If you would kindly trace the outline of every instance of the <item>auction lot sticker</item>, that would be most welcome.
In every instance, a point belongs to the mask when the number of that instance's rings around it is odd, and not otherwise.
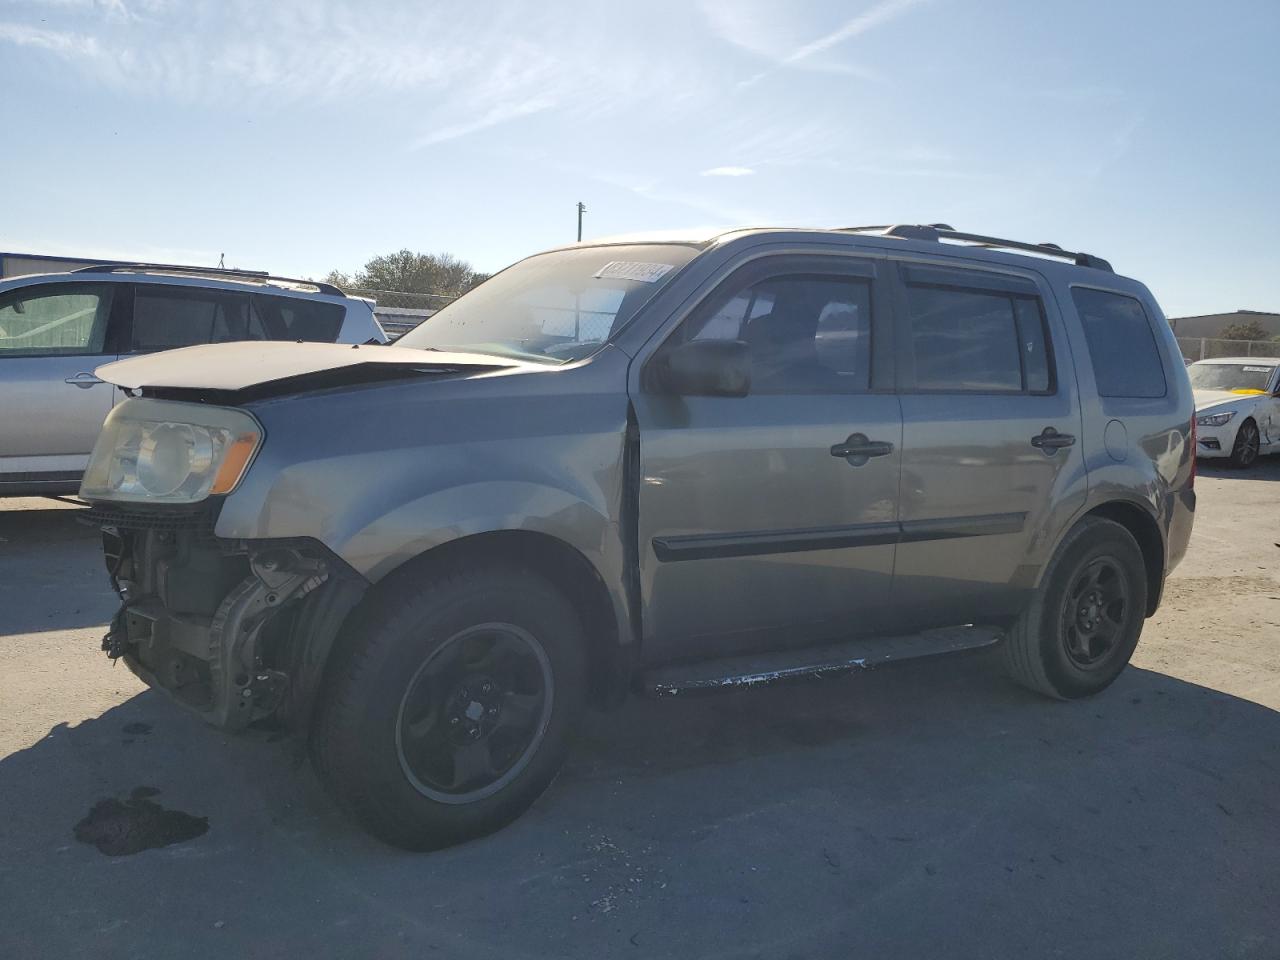
[[[604,265],[593,277],[598,278],[608,278],[630,280],[651,283],[656,282],[673,269],[673,265],[661,263],[626,261],[613,261]]]

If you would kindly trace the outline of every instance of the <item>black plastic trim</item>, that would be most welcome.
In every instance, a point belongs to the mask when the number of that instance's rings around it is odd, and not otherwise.
[[[653,538],[652,544],[656,557],[663,562],[769,555],[811,551],[1017,533],[1024,528],[1026,512],[987,515],[773,531],[751,531],[728,534],[704,534]]]
[[[907,521],[901,523],[902,533],[899,542],[905,543],[1018,533],[1023,529],[1027,514],[1023,512]]]
[[[900,525],[895,522],[846,526],[770,531],[754,531],[730,534],[696,535],[654,538],[653,545],[657,558],[664,562],[790,553],[896,543],[900,535]]]

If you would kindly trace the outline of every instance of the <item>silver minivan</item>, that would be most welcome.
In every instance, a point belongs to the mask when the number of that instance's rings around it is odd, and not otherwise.
[[[66,272],[0,279],[0,496],[74,494],[105,417],[122,394],[101,380],[92,371],[109,360],[196,344],[244,340],[296,340],[356,343],[387,340],[373,315],[370,301],[347,297],[330,284],[274,278],[262,273],[182,267],[111,265]]]
[[[616,705],[628,692],[661,697],[863,670],[876,665],[998,647],[1014,680],[1054,698],[1096,695],[1123,671],[1192,532],[1195,429],[1192,390],[1172,332],[1148,289],[1094,256],[930,225],[830,230],[747,230],[691,239],[597,242],[537,254],[501,272],[389,347],[224,343],[106,365],[98,375],[134,394],[108,417],[81,490],[103,532],[108,568],[123,600],[103,647],[152,685],[226,730],[281,719],[307,740],[321,776],[342,805],[379,838],[412,849],[434,848],[494,830],[524,811],[551,782],[590,706]]]

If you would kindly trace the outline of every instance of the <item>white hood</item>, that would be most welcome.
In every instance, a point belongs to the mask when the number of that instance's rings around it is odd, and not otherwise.
[[[1252,400],[1263,394],[1241,393],[1218,390],[1193,390],[1196,411],[1200,412],[1210,408],[1214,408],[1226,406],[1236,402]]]
[[[103,380],[126,388],[165,387],[236,391],[269,383],[291,380],[315,373],[372,366],[427,371],[450,369],[479,372],[501,368],[529,366],[519,361],[484,355],[448,353],[383,345],[355,345],[306,342],[247,341],[193,346],[116,361],[97,368],[96,373]]]

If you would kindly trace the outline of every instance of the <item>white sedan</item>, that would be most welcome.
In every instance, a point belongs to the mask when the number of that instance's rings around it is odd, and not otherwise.
[[[1196,362],[1188,368],[1196,406],[1197,455],[1206,458],[1227,458],[1237,467],[1251,467],[1260,454],[1280,452],[1280,358],[1220,358]]]

